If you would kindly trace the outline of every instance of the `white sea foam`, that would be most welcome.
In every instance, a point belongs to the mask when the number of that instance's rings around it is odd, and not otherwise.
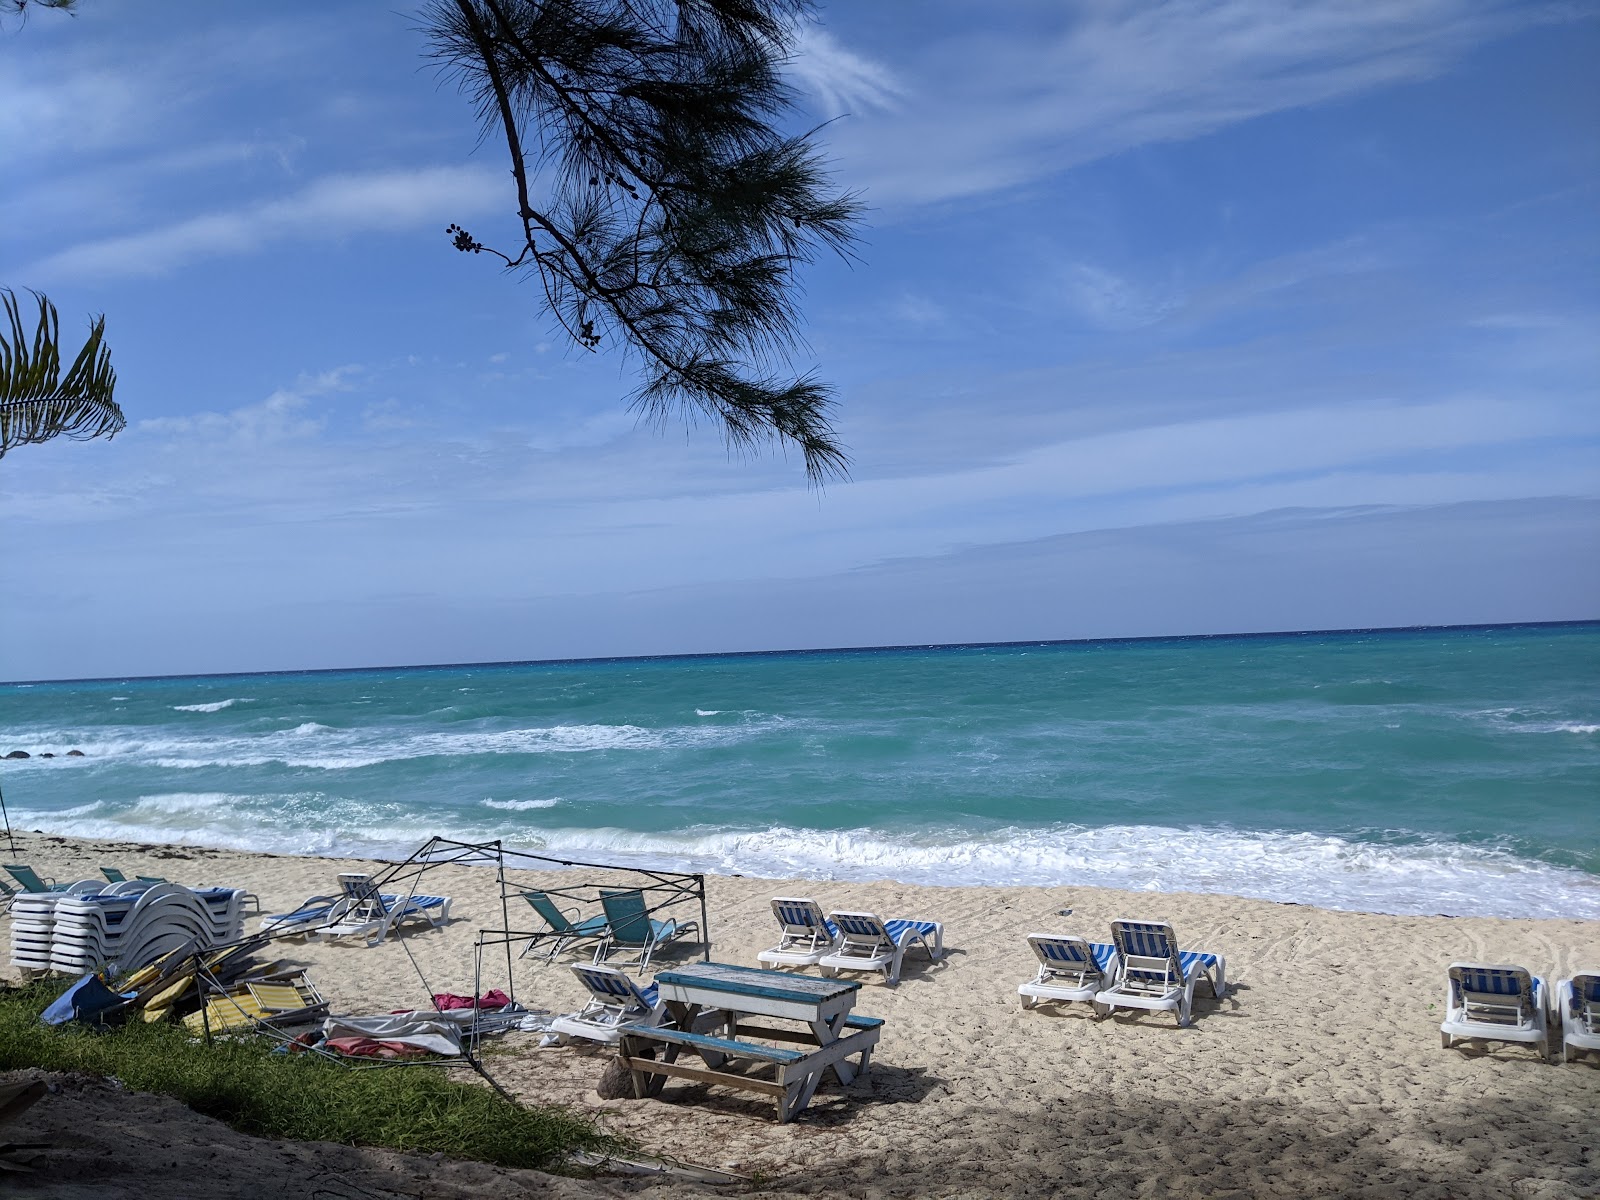
[[[724,710],[707,710],[696,708],[695,712],[698,717],[707,717],[721,715]]]
[[[213,713],[227,709],[237,703],[248,702],[248,698],[230,698],[215,702],[172,706],[174,711],[202,713]]]
[[[171,769],[262,766],[275,763],[293,767],[329,770],[357,769],[382,763],[423,758],[489,755],[671,750],[730,744],[763,734],[785,722],[774,719],[735,726],[698,725],[648,729],[632,725],[577,724],[504,730],[398,731],[371,728],[339,729],[312,722],[265,733],[175,736],[175,730],[154,734],[146,728],[105,726],[91,731],[39,731],[31,735],[43,745],[53,740],[78,745],[94,760],[119,759]]]
[[[480,800],[481,820],[463,812],[430,814],[395,804],[332,799],[318,792],[279,795],[176,792],[142,796],[129,808],[98,802],[56,812],[14,810],[16,823],[67,835],[216,845],[246,850],[338,856],[404,856],[435,834],[472,842],[501,838],[521,848],[566,859],[668,869],[821,880],[895,880],[936,885],[1096,886],[1148,892],[1207,892],[1307,903],[1329,908],[1396,913],[1600,919],[1600,877],[1495,850],[1446,842],[1376,844],[1312,834],[1146,826],[1010,828],[979,835],[961,831],[909,835],[874,829],[827,831],[778,826],[756,830],[699,829],[654,834],[611,828],[510,829],[496,813],[528,812],[556,806],[560,799]]]

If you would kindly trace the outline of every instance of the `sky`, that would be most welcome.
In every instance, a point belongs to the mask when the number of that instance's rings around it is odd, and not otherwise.
[[[449,247],[446,224],[510,246],[515,205],[503,143],[481,138],[471,105],[429,60],[414,5],[83,1],[74,18],[40,11],[0,27],[0,283],[47,292],[74,340],[90,314],[104,312],[128,428],[112,440],[20,447],[0,463],[0,679],[64,678],[846,646],[1600,618],[1600,12],[1588,4],[1526,0],[1250,0],[821,4],[787,70],[838,182],[869,206],[859,262],[821,261],[802,275],[806,346],[795,361],[835,385],[851,478],[813,489],[795,453],[731,454],[709,425],[639,423],[626,362],[565,343],[528,283]]]

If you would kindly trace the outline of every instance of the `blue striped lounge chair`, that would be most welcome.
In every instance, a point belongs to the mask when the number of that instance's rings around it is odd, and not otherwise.
[[[819,904],[814,900],[802,898],[774,898],[771,902],[772,910],[782,930],[779,944],[757,954],[759,963],[773,967],[814,965],[838,947],[838,927],[825,917]]]
[[[1032,933],[1027,940],[1039,963],[1035,976],[1017,987],[1025,1010],[1043,1002],[1093,1002],[1100,991],[1111,987],[1117,957],[1115,947],[1109,944],[1089,942],[1078,936]]]
[[[841,970],[868,971],[881,970],[890,986],[898,983],[906,951],[914,944],[920,944],[932,962],[943,957],[943,928],[940,922],[904,919],[884,921],[874,914],[863,912],[835,911],[828,916],[840,933],[837,947],[817,961],[823,974],[831,977]]]
[[[564,1044],[576,1037],[613,1045],[619,1043],[624,1027],[635,1026],[654,1028],[662,1024],[666,1010],[655,985],[642,988],[621,970],[607,965],[572,964],[571,969],[588,990],[591,998],[582,1010],[557,1017],[551,1022],[550,1029]]]
[[[321,925],[329,923],[334,908],[342,897],[327,895],[309,897],[291,912],[261,914],[257,932],[278,937],[304,935]]]
[[[602,889],[600,898],[607,928],[593,959],[595,964],[609,963],[621,957],[622,965],[636,966],[641,972],[648,968],[651,957],[661,946],[698,930],[698,922],[650,917],[641,889]]]
[[[404,897],[379,894],[370,876],[365,874],[351,873],[337,876],[343,896],[334,906],[326,922],[306,931],[311,939],[330,941],[343,937],[365,937],[367,947],[376,946],[408,919],[421,919],[434,929],[447,924],[452,898],[417,894]]]
[[[1503,1041],[1534,1045],[1540,1058],[1548,1058],[1549,1043],[1545,1001],[1547,995],[1543,980],[1518,965],[1456,962],[1448,967],[1444,1023],[1440,1025],[1442,1047],[1450,1048],[1457,1039],[1480,1042]]]
[[[1557,1013],[1563,1029],[1559,1061],[1566,1062],[1571,1051],[1600,1053],[1600,970],[1585,970],[1559,982],[1556,991]]]
[[[1171,924],[1120,919],[1111,922],[1112,938],[1117,957],[1111,985],[1095,995],[1095,1006],[1104,1013],[1114,1013],[1119,1006],[1150,1011],[1173,1011],[1180,1028],[1190,1023],[1196,985],[1204,979],[1213,997],[1221,998],[1226,992],[1225,958],[1221,954],[1181,950]]]

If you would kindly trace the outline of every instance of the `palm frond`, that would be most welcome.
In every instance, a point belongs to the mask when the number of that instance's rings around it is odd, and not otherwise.
[[[38,324],[29,343],[16,295],[8,289],[0,289],[0,305],[4,306],[7,329],[0,329],[0,457],[18,445],[43,442],[58,436],[79,440],[112,436],[124,429],[127,421],[113,397],[116,380],[104,334],[104,315],[91,319],[88,338],[63,377],[57,309],[44,295],[32,292],[39,306]]]

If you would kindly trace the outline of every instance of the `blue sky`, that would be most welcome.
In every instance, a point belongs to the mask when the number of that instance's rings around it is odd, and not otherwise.
[[[0,285],[47,291],[71,328],[104,311],[130,428],[112,441],[22,447],[0,460],[0,678],[36,678],[948,641],[1003,640],[1600,617],[1600,206],[1600,22],[1587,4],[1445,0],[1031,3],[824,4],[792,68],[808,122],[837,117],[821,136],[841,182],[872,206],[860,264],[822,263],[806,275],[807,356],[837,388],[853,478],[812,491],[794,455],[730,456],[711,427],[640,427],[625,407],[632,380],[620,359],[564,346],[529,287],[448,246],[450,221],[509,246],[513,202],[502,145],[481,143],[470,105],[426,61],[413,16],[393,5],[84,2],[76,19],[39,12],[0,36]]]

